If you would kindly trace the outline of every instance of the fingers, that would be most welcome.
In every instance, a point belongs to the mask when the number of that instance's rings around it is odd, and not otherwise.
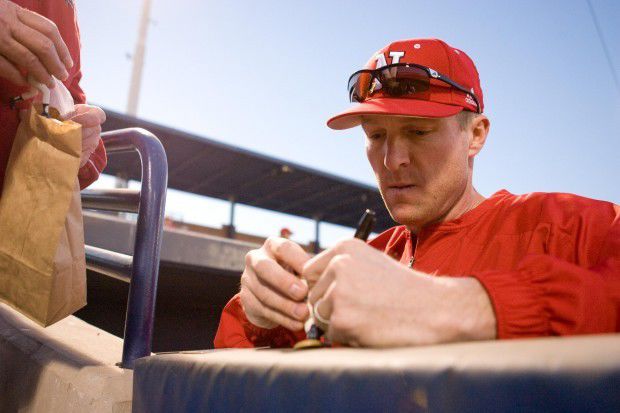
[[[80,167],[84,166],[99,143],[101,132],[101,124],[105,122],[106,118],[105,112],[100,107],[83,104],[76,105],[73,114],[67,118],[82,125],[82,152],[80,162]]]
[[[302,301],[306,296],[308,291],[307,287],[299,278],[282,268],[274,259],[270,257],[262,250],[256,250],[246,254],[246,266],[252,269],[261,283],[267,286],[281,295],[296,301]]]
[[[80,160],[80,168],[84,166],[90,158],[91,154],[95,151],[99,143],[101,132],[101,127],[102,126],[98,125],[94,127],[82,128],[82,148]]]
[[[266,241],[264,246],[269,253],[281,263],[291,267],[298,275],[302,272],[304,265],[311,257],[296,243],[287,239],[283,238],[270,237]]]
[[[0,55],[3,61],[11,62],[9,67],[5,62],[0,63],[0,72],[2,76],[19,85],[24,84],[23,79],[16,77],[14,70],[24,70],[38,82],[47,85],[51,90],[55,85],[52,79],[52,75],[62,80],[66,80],[69,76],[67,70],[74,65],[68,49],[60,34],[56,25],[50,20],[36,13],[20,7],[9,2],[12,7],[4,7],[2,19],[2,26],[0,32]]]
[[[242,277],[242,288],[246,288],[250,292],[253,299],[258,302],[254,304],[254,308],[259,312],[260,316],[285,327],[293,330],[301,328],[304,320],[309,316],[306,303],[293,301],[281,295],[266,285],[261,283],[258,277],[253,277],[251,272],[248,272],[245,277]]]
[[[341,254],[334,257],[329,263],[327,267],[312,289],[309,294],[308,300],[313,304],[323,297],[334,283],[336,280],[337,274],[343,272],[346,268],[351,266],[351,257],[345,254]]]
[[[359,343],[356,325],[360,324],[351,322],[359,318],[358,312],[354,310],[347,304],[346,300],[343,302],[342,288],[338,287],[337,280],[330,285],[325,293],[316,303],[314,307],[314,311],[322,319],[328,321],[328,324],[321,326],[326,332],[326,336],[330,341],[348,345],[349,346],[358,347]],[[338,312],[336,312],[336,306],[338,306]],[[322,324],[319,319],[319,325]]]
[[[69,119],[77,123],[79,123],[84,127],[95,127],[100,125],[104,123],[106,119],[105,113],[100,107],[83,104],[77,104],[73,115]]]
[[[39,32],[52,41],[58,56],[63,63],[66,69],[70,69],[74,64],[69,51],[58,30],[57,26],[50,20],[38,14],[22,8],[19,8],[17,12],[18,19],[24,24]]]
[[[318,318],[325,320],[330,320],[333,310],[333,298],[332,293],[335,285],[333,282],[328,288],[328,289],[322,297],[317,300],[313,307],[315,314],[318,314]]]
[[[26,79],[20,72],[11,62],[0,55],[0,72],[3,78],[16,85],[21,86],[27,86],[28,84]]]
[[[297,277],[286,271],[271,257],[267,255],[264,249],[250,251],[246,256],[246,267],[241,278],[241,284],[242,298],[248,319],[256,325],[266,327],[275,323],[292,330],[297,330],[303,328],[303,321],[309,317],[307,306],[303,300],[307,293],[307,288]]]
[[[50,74],[61,80],[66,80],[68,77],[68,73],[64,63],[62,62],[54,42],[49,38],[37,31],[25,25],[17,25],[12,31],[13,38],[35,54],[39,60],[45,67]]]
[[[314,285],[322,275],[326,268],[337,255],[344,254],[351,254],[359,252],[365,253],[365,248],[371,248],[363,241],[356,239],[348,239],[337,243],[334,247],[326,250],[307,261],[302,270],[301,275],[303,279],[306,279],[312,290]]]
[[[263,316],[262,306],[252,294],[251,291],[242,285],[240,293],[241,304],[247,319],[254,325],[261,328],[271,329],[279,325],[275,322],[267,319]],[[242,281],[243,283],[243,276]]]
[[[91,152],[98,146],[101,133],[101,127],[102,126],[98,125],[93,127],[82,128],[82,151],[90,150]]]
[[[269,320],[269,323],[263,325],[264,328],[272,328],[278,325],[280,325],[292,331],[297,331],[303,329],[303,323],[285,316],[282,314],[272,309],[261,304],[257,298],[250,293],[248,294],[242,294],[242,299],[245,312],[251,322],[253,321],[248,314],[253,313],[259,313],[261,318],[265,320]]]
[[[303,268],[301,273],[301,277],[306,280],[309,286],[310,290],[312,290],[324,271],[329,262],[337,253],[333,247],[329,249],[324,251],[307,261]]]
[[[301,247],[293,242],[282,238],[269,238],[260,249],[251,251],[246,256],[246,267],[241,279],[241,296],[248,319],[258,326],[281,325],[291,330],[298,330],[303,328],[303,323],[309,316],[308,306],[304,301],[308,292],[307,285],[290,271],[300,271],[309,257]],[[284,267],[291,268],[288,272]]]
[[[55,85],[51,76],[36,55],[34,54],[23,45],[11,38],[0,44],[0,54],[1,54],[15,65],[25,69],[39,82],[45,84],[52,89]]]
[[[315,322],[326,332],[326,336],[330,341],[348,345],[349,346],[360,346],[355,334],[355,329],[351,328],[350,320],[351,312],[346,310],[344,312],[345,315],[343,319],[342,301],[338,304],[341,308],[339,315],[335,315],[336,295],[336,289],[337,285],[335,281],[328,288],[324,295],[317,301],[313,307],[315,315]],[[321,319],[327,321],[327,324],[321,323]]]
[[[248,286],[260,302],[266,306],[280,313],[293,320],[300,321],[307,319],[309,315],[307,305],[303,302],[297,302],[287,299],[273,291],[271,288],[259,282],[254,283],[250,282]]]

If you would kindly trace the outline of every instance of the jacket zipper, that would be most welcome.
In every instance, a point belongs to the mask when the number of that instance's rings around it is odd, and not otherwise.
[[[408,264],[408,268],[412,269],[416,259],[415,256],[416,251],[419,237],[417,236],[416,235],[415,243],[412,242],[412,254]],[[412,237],[413,235],[410,231],[410,236]]]

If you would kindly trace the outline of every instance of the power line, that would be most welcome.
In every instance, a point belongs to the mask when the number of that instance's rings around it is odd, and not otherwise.
[[[618,79],[617,73],[614,67],[612,59],[602,34],[602,32],[597,18],[593,7],[590,0],[586,0],[592,18],[600,41],[605,55],[617,89],[620,94],[620,82]]]

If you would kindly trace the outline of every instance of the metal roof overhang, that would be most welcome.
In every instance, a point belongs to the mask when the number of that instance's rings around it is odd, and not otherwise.
[[[107,120],[103,126],[104,131],[133,127],[141,127],[156,135],[166,150],[169,168],[168,187],[182,191],[225,200],[233,200],[238,203],[355,228],[364,210],[369,207],[377,213],[377,224],[374,231],[379,233],[395,224],[387,212],[379,192],[376,187],[353,181],[283,160],[270,157],[209,139],[106,109]],[[140,168],[132,154],[116,154],[103,173],[116,175],[123,171],[129,171],[128,179],[140,180]]]

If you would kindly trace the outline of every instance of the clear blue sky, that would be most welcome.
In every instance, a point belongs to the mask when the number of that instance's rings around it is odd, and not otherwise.
[[[573,1],[465,2],[448,0],[441,2],[403,1],[259,1],[153,0],[139,112],[140,117],[366,183],[375,183],[365,157],[363,135],[359,129],[336,133],[325,126],[326,119],[348,106],[345,82],[350,74],[361,67],[374,51],[397,38],[438,37],[467,52],[477,64],[484,92],[485,112],[493,124],[486,146],[475,162],[474,185],[487,196],[504,187],[512,192],[551,191],[571,192],[620,203],[620,96],[585,0]],[[133,52],[142,0],[83,1],[77,2],[82,34],[83,86],[90,101],[118,111],[125,111]],[[251,208],[239,208],[236,223],[240,230],[268,235],[287,224],[295,233],[294,239],[304,242],[312,238],[312,222],[273,214],[258,214]],[[169,200],[169,213],[189,221],[218,225],[227,222],[227,203],[206,201],[173,193]],[[617,74],[620,79],[620,2],[613,0],[591,0]],[[325,224],[322,230],[325,245],[351,232]]]

